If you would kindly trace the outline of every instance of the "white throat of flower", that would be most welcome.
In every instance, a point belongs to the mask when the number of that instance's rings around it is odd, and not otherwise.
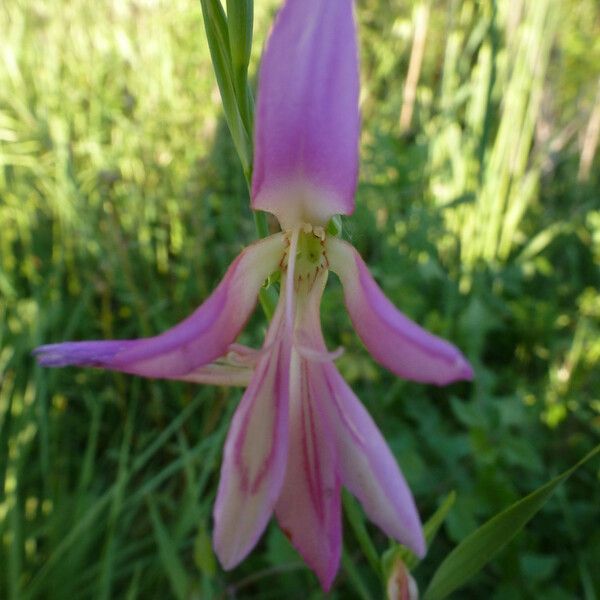
[[[308,223],[304,223],[285,232],[288,246],[282,262],[282,270],[286,269],[285,287],[286,299],[286,326],[289,332],[293,332],[296,303],[296,294],[309,292],[321,269],[328,269],[328,264],[326,253],[326,234],[323,226],[314,226]]]
[[[302,224],[284,233],[287,241],[287,248],[281,263],[282,272],[285,273],[285,286],[283,292],[285,296],[285,320],[284,331],[293,341],[293,346],[296,351],[308,360],[320,362],[334,360],[343,353],[342,347],[331,353],[312,348],[309,338],[303,326],[303,315],[311,293],[318,293],[319,297],[312,300],[319,302],[329,266],[327,256],[327,242],[325,229],[321,226],[314,226],[308,223]],[[314,289],[315,285],[321,286],[320,290]]]

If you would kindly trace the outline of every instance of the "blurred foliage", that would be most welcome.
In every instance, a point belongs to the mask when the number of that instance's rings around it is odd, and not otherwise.
[[[38,343],[75,339],[140,336],[163,330],[185,316],[210,292],[233,257],[254,235],[243,174],[223,120],[198,3],[182,1],[7,0],[0,9],[0,480],[0,598],[321,598],[317,581],[273,525],[251,557],[230,574],[218,570],[210,546],[211,511],[224,436],[240,391],[143,380],[90,370],[45,371],[35,367],[29,353]],[[329,343],[347,347],[339,366],[382,428],[413,489],[425,518],[454,489],[457,499],[428,554],[414,573],[423,588],[447,551],[483,521],[576,462],[593,445],[600,428],[600,175],[597,156],[587,178],[578,177],[582,149],[595,103],[600,59],[600,13],[596,0],[438,0],[421,3],[430,15],[411,128],[401,132],[399,122],[417,7],[403,0],[359,0],[363,121],[361,178],[356,214],[343,222],[344,233],[358,247],[386,292],[409,316],[465,349],[477,372],[475,383],[436,389],[395,379],[368,358],[342,310],[340,285],[332,277],[322,310]],[[600,543],[598,473],[591,466],[576,473],[518,539],[506,548],[463,594],[464,598],[596,598],[599,588]],[[346,527],[346,555],[331,598],[380,597],[378,582],[351,527]],[[253,75],[277,2],[257,0],[251,70]],[[259,344],[265,323],[258,313],[242,341]],[[389,544],[370,524],[367,530],[381,553]]]

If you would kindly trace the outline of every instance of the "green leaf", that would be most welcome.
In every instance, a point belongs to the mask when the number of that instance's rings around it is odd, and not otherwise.
[[[495,516],[461,542],[445,559],[435,573],[424,595],[424,600],[441,600],[460,587],[482,569],[500,549],[508,543],[540,509],[558,486],[580,467],[600,452],[600,445],[598,445],[574,466],[514,504],[504,511]]]
[[[241,69],[247,70],[249,62],[252,43],[253,19],[253,0],[227,0],[227,16],[231,55],[234,70]]]
[[[430,546],[436,536],[439,529],[444,522],[449,512],[454,505],[457,496],[455,491],[451,491],[446,497],[440,506],[424,525],[424,534],[428,546]],[[419,559],[415,555],[411,553],[415,561],[408,559],[405,561],[409,569],[412,569],[418,560]]]

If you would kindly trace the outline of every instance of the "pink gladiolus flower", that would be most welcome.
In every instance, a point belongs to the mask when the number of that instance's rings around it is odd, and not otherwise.
[[[398,376],[439,386],[473,377],[470,365],[454,346],[430,334],[401,314],[382,293],[354,247],[325,232],[332,215],[353,213],[358,161],[358,62],[352,0],[287,0],[278,16],[263,56],[259,77],[252,206],[275,214],[283,230],[246,248],[233,262],[217,289],[190,317],[162,334],[146,339],[59,343],[43,346],[34,351],[44,366],[94,366],[154,378],[164,378],[219,385],[247,385],[227,437],[214,515],[214,546],[224,569],[234,568],[255,546],[273,513],[295,547],[318,576],[324,589],[329,589],[338,567],[341,547],[340,489],[343,484],[359,499],[368,517],[390,536],[423,557],[426,547],[415,503],[394,458],[370,416],[341,377],[333,362],[338,354],[327,350],[321,331],[319,305],[330,269],[343,283],[346,306],[358,334],[373,357]],[[281,295],[262,349],[256,350],[234,343],[254,308],[260,287],[269,275],[281,270]]]

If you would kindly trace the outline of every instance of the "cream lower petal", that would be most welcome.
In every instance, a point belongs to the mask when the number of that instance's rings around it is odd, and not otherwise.
[[[219,486],[214,509],[214,545],[217,556],[225,569],[232,569],[251,551],[266,527],[280,493],[284,478],[288,451],[288,413],[290,350],[289,341],[284,338],[270,340],[273,348],[260,359],[251,382],[235,412],[225,446]],[[283,311],[278,309],[270,328],[271,335],[283,325]]]

